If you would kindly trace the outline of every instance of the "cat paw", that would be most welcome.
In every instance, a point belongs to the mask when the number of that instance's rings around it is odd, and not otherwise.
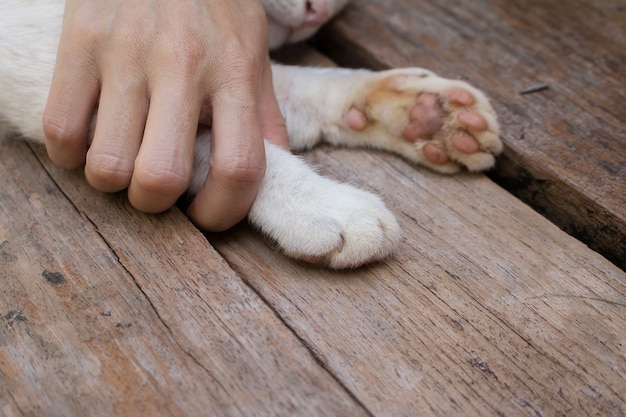
[[[289,256],[307,263],[338,269],[353,268],[389,257],[398,244],[401,235],[400,228],[395,218],[377,196],[348,185],[336,184],[333,197],[321,205],[319,200],[317,209],[305,214],[309,217],[300,219],[300,228],[304,233],[298,238],[283,247],[283,251]]]
[[[394,216],[377,196],[346,184],[340,184],[317,174],[299,158],[272,146],[265,146],[268,163],[266,176],[248,217],[252,225],[259,229],[286,255],[304,262],[336,269],[355,268],[365,264],[387,258],[397,246],[401,236],[400,228]]]
[[[498,136],[499,130],[495,112],[484,94],[464,81],[443,79],[428,71],[420,69],[401,69],[376,73],[373,81],[368,82],[344,113],[344,122],[351,135],[366,136],[370,139],[357,139],[367,145],[393,151],[412,161],[444,173],[453,173],[464,167],[471,171],[482,171],[492,167],[503,146]]]

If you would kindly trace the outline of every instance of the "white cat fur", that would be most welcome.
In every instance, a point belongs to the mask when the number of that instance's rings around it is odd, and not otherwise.
[[[463,82],[442,79],[425,70],[417,69],[395,70],[378,73],[362,70],[303,68],[273,65],[274,85],[287,124],[292,150],[309,149],[323,140],[336,145],[376,147],[397,153],[412,161],[443,172],[456,172],[462,165],[474,171],[489,168],[502,146],[497,136],[495,113],[482,93]],[[400,229],[393,215],[377,196],[349,185],[336,183],[317,174],[299,158],[266,141],[266,174],[248,217],[251,224],[265,234],[286,254],[296,259],[315,260],[332,268],[350,268],[388,257],[401,239]],[[43,144],[42,118],[55,62],[64,6],[64,0],[3,0],[0,5],[0,138],[14,135]],[[460,154],[447,142],[450,132],[459,127],[455,122],[455,109],[445,109],[451,113],[438,141],[446,147],[453,161],[443,165],[433,165],[424,158],[421,144],[411,143],[399,137],[407,119],[406,108],[419,93],[426,91],[444,96],[457,86],[469,90],[477,100],[473,110],[482,113],[490,129],[477,137],[482,151],[472,155]],[[267,12],[270,29],[270,47],[276,47],[285,42],[295,42],[310,36],[325,21],[338,12],[348,0],[261,0]],[[400,101],[374,101],[368,109],[367,118],[379,121],[370,128],[360,131],[349,129],[344,118],[352,104],[361,102],[380,89],[385,88],[404,92]],[[197,191],[208,173],[210,131],[201,132],[196,143],[194,173],[190,193]]]

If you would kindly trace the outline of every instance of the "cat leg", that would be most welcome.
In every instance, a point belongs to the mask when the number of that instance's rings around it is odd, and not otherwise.
[[[464,167],[474,172],[491,168],[502,149],[495,112],[484,94],[466,82],[441,78],[429,71],[415,68],[376,72],[333,68],[303,68],[274,65],[274,81],[281,108],[286,119],[292,148],[297,150],[310,148],[323,140],[335,145],[379,148],[396,153],[411,161],[443,173],[454,173]]]
[[[366,263],[384,259],[392,253],[400,239],[400,228],[394,216],[377,196],[346,184],[340,184],[317,174],[301,158],[265,141],[266,172],[248,216],[249,223],[261,232],[288,256],[306,262],[338,269],[357,267]],[[201,128],[198,133],[194,155],[193,177],[187,198],[192,199],[204,182],[210,168],[211,129]]]
[[[251,224],[267,236],[287,255],[298,260],[334,268],[352,268],[388,257],[400,241],[400,229],[396,219],[377,196],[346,184],[340,184],[317,174],[298,157],[266,141],[266,152],[267,166],[265,176],[248,217]]]

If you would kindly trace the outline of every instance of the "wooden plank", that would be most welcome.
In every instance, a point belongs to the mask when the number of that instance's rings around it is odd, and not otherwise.
[[[35,146],[37,157],[25,143],[9,142],[0,145],[0,177],[4,179],[0,192],[0,314],[0,416],[181,416],[220,415],[234,416],[353,415],[368,415],[338,382],[328,373],[258,295],[239,278],[177,209],[160,216],[141,215],[129,207],[124,195],[102,195],[88,188],[81,172],[66,173],[51,166],[42,149]]]
[[[360,400],[373,416],[492,416],[515,415],[622,416],[626,414],[626,347],[626,274],[604,258],[572,238],[484,176],[465,175],[444,177],[413,167],[391,156],[378,153],[320,147],[305,156],[324,173],[378,193],[398,217],[406,235],[393,260],[341,274],[291,263],[273,251],[262,247],[260,238],[245,226],[212,238],[217,249],[316,354],[317,358]]]
[[[623,0],[608,0],[600,2],[525,0],[503,2],[499,0],[417,2],[410,0],[352,0],[351,5],[321,34],[316,45],[341,65],[380,68],[411,66],[427,67],[444,76],[468,80],[487,92],[500,115],[506,149],[492,177],[569,233],[584,241],[626,270],[626,93],[623,67],[626,62],[626,30]],[[546,83],[549,88],[530,94],[519,94],[529,87]]]
[[[320,148],[306,156],[324,172],[381,194],[398,217],[406,235],[395,257],[386,263],[343,273],[315,269],[292,263],[265,246],[261,238],[244,226],[211,238],[230,263],[226,265],[176,209],[161,216],[141,216],[128,206],[123,195],[106,196],[90,191],[79,172],[69,174],[50,167],[41,149],[35,149],[47,173],[24,145],[11,143],[0,146],[0,174],[8,185],[0,191],[0,259],[3,282],[0,340],[0,411],[7,415],[373,415],[377,416],[450,415],[625,415],[623,393],[626,389],[626,277],[623,271],[565,234],[483,176],[441,177],[384,154]]]

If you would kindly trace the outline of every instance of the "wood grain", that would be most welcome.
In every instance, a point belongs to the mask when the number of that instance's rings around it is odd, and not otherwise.
[[[397,253],[389,261],[352,271],[334,272],[293,263],[268,247],[260,236],[243,224],[224,234],[208,235],[209,242],[175,209],[159,216],[141,215],[131,208],[123,195],[104,195],[90,190],[80,172],[64,172],[52,167],[41,149],[10,141],[0,146],[0,278],[0,415],[10,416],[206,416],[496,416],[509,415],[626,416],[626,273],[564,232],[482,175],[439,176],[382,153],[320,147],[304,156],[325,174],[380,194],[398,218],[405,234]],[[307,53],[298,59],[316,63]]]
[[[419,2],[408,0],[353,0],[345,12],[322,32],[316,45],[341,65],[377,68],[420,66],[431,69],[443,76],[468,80],[489,94],[500,116],[506,149],[491,177],[568,232],[602,253],[619,266],[626,270],[626,93],[623,67],[626,62],[626,8],[621,0],[610,0],[599,2],[523,0],[506,2],[497,0]],[[532,94],[519,93],[537,84],[547,84],[548,88]]]
[[[11,142],[0,145],[0,176],[4,181],[0,193],[0,274],[2,278],[0,297],[0,415],[9,416],[222,416],[291,416],[300,412],[311,415],[367,415],[359,404],[319,365],[306,348],[259,297],[229,267],[184,216],[175,209],[161,216],[142,215],[130,208],[123,195],[106,196],[89,189],[80,172],[66,173],[51,167],[41,148],[35,148],[48,173],[26,144]]]
[[[387,155],[321,148],[305,156],[325,173],[378,193],[399,218],[406,236],[392,261],[340,274],[291,263],[264,246],[260,238],[244,226],[214,239],[215,245],[237,272],[268,302],[336,377],[376,416],[493,416],[514,415],[623,416],[626,410],[623,394],[626,390],[626,274],[598,254],[565,233],[484,176],[443,177],[415,168]]]

